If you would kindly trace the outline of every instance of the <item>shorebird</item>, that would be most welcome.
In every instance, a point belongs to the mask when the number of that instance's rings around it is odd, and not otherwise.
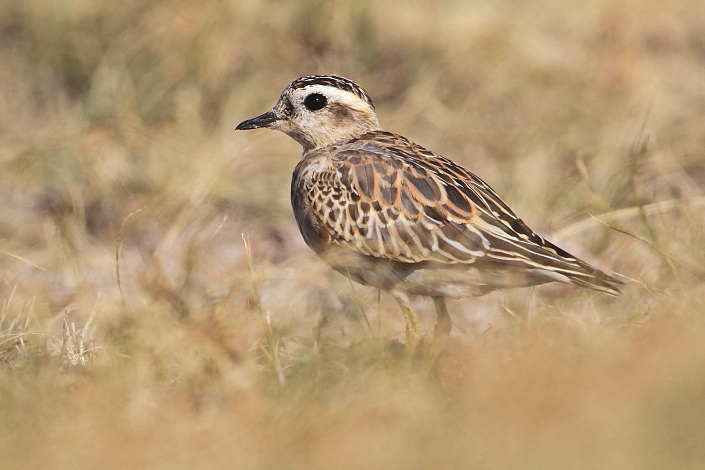
[[[298,227],[307,245],[338,271],[360,283],[386,290],[397,299],[406,321],[406,347],[413,351],[419,340],[419,318],[410,306],[409,294],[433,297],[437,315],[433,341],[445,341],[452,324],[444,299],[481,295],[497,289],[532,286],[550,282],[567,283],[618,296],[621,282],[574,256],[538,235],[521,220],[487,183],[461,166],[399,135],[381,130],[372,99],[364,89],[351,80],[335,75],[313,75],[296,79],[286,87],[271,110],[239,124],[237,130],[265,128],[283,131],[303,146],[303,153],[294,170],[291,185],[291,202]]]

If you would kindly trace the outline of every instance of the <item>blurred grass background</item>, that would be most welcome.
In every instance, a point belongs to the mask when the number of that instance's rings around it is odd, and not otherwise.
[[[705,463],[705,348],[703,267],[705,182],[705,8],[702,1],[598,0],[585,2],[548,0],[434,1],[282,1],[3,0],[0,11],[0,468],[702,468]],[[459,162],[488,181],[530,226],[578,255],[634,280],[618,300],[568,287],[548,286],[451,302],[454,330],[449,346],[430,376],[403,367],[388,342],[403,337],[401,314],[385,294],[350,284],[314,257],[302,243],[288,206],[289,179],[301,149],[282,133],[232,131],[238,122],[267,110],[291,79],[312,73],[338,73],[359,82],[374,98],[383,126]],[[421,298],[415,302],[427,334],[435,321],[431,305]],[[252,247],[248,260],[243,235]]]

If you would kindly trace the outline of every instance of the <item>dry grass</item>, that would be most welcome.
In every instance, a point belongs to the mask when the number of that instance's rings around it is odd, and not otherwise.
[[[0,468],[702,468],[705,463],[704,185],[705,175],[705,8],[700,1],[518,1],[458,2],[256,1],[4,0],[0,12]],[[270,107],[285,84],[299,75],[334,71],[361,82],[375,99],[383,126],[452,158],[483,176],[532,226],[566,248],[634,280],[618,300],[571,288],[549,286],[451,303],[455,334],[430,377],[404,367],[396,352],[404,325],[393,302],[330,271],[304,247],[289,210],[288,183],[299,149],[288,137],[267,132],[233,133],[233,125]],[[434,321],[431,306],[421,299],[416,304],[428,333]]]

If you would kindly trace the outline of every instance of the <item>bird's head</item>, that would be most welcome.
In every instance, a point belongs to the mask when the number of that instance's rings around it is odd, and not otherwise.
[[[287,134],[302,145],[306,151],[346,141],[370,131],[380,129],[374,106],[367,92],[351,80],[335,75],[315,75],[302,77],[289,84],[284,90],[273,108],[260,116],[244,121],[237,126],[237,130],[264,128],[279,130]]]

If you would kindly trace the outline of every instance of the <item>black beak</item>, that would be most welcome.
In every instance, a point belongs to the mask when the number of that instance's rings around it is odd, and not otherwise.
[[[271,110],[265,113],[251,119],[246,120],[242,122],[236,126],[235,130],[247,130],[261,128],[266,128],[271,126],[277,119],[277,118]]]

